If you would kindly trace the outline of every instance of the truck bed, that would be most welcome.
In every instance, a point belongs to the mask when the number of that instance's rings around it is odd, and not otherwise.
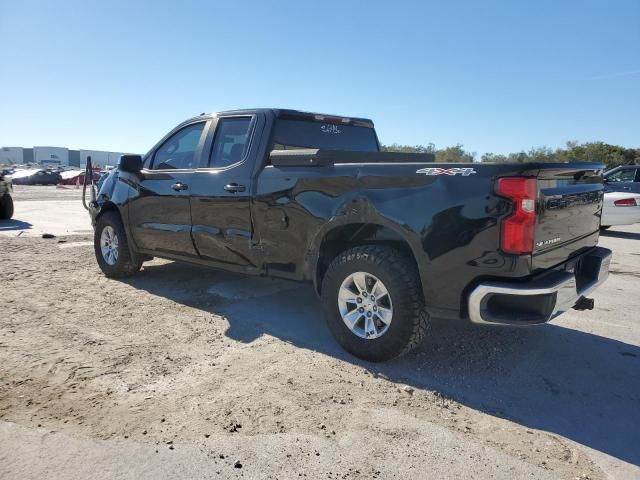
[[[275,166],[324,166],[336,164],[361,163],[428,163],[436,161],[434,154],[424,154],[393,152],[367,152],[312,149],[294,149],[292,150],[275,150],[270,153],[270,163]]]

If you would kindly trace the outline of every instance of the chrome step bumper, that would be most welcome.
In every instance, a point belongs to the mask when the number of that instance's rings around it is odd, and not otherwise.
[[[489,282],[480,284],[469,294],[468,305],[469,316],[472,322],[482,324],[528,325],[545,323],[575,306],[581,298],[589,294],[605,281],[608,276],[612,251],[602,247],[597,247],[577,259],[568,270],[555,270],[541,279],[525,283],[511,282]]]

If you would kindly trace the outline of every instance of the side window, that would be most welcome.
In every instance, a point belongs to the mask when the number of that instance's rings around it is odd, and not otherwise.
[[[636,169],[627,168],[629,169],[623,169],[611,174],[611,175],[607,176],[607,181],[612,183],[625,182],[634,182],[636,175]]]
[[[211,152],[209,160],[209,167],[223,167],[231,165],[238,162],[243,159],[249,145],[249,136],[252,117],[231,117],[220,119],[216,130],[215,139]]]
[[[196,168],[194,161],[194,156],[204,129],[205,123],[203,122],[188,126],[177,132],[168,139],[156,150],[153,161],[152,169],[156,170],[161,169],[187,169]]]

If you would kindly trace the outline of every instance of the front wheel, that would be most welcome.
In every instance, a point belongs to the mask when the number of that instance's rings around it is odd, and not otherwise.
[[[12,197],[6,192],[0,199],[0,219],[11,219],[13,215],[14,211],[14,207]]]
[[[405,354],[419,344],[426,334],[429,320],[425,307],[419,276],[414,264],[398,250],[389,247],[369,245],[350,249],[338,255],[329,266],[322,282],[322,297],[328,326],[334,337],[347,351],[360,358],[371,361],[384,361]]]
[[[107,277],[114,278],[130,276],[138,271],[141,267],[143,261],[135,259],[130,250],[128,245],[125,231],[119,214],[115,211],[108,211],[101,215],[98,219],[94,235],[94,249],[96,258],[100,268]]]

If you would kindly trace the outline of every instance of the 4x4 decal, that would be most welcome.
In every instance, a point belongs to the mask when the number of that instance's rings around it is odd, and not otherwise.
[[[478,173],[472,168],[460,168],[456,167],[454,168],[445,169],[443,168],[425,168],[417,170],[416,173],[418,173],[432,176],[433,175],[446,175],[453,176],[459,174],[463,176],[469,176]]]

